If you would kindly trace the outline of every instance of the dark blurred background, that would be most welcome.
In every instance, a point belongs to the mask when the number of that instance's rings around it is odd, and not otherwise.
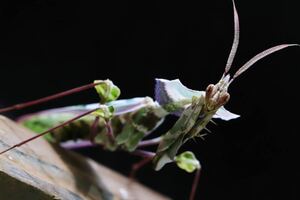
[[[0,1],[0,64],[1,68],[0,87],[1,91],[0,102],[2,107],[16,103],[30,100],[92,82],[95,79],[110,79],[122,89],[122,98],[130,98],[140,96],[153,96],[154,78],[179,79],[188,87],[202,91],[210,83],[216,83],[221,76],[229,53],[233,37],[233,14],[231,0],[189,1],[78,1],[50,0],[16,1]],[[283,199],[299,199],[299,161],[300,146],[298,141],[299,86],[300,48],[294,47],[274,54],[259,62],[234,82],[230,87],[231,99],[226,107],[233,112],[241,114],[242,118],[228,122],[217,121],[218,126],[208,125],[212,133],[203,141],[190,142],[184,147],[195,152],[202,164],[203,169],[196,199],[274,199],[275,197]],[[300,43],[299,8],[297,1],[287,0],[267,1],[254,0],[250,1],[236,1],[241,23],[241,41],[232,71],[236,70],[255,54],[269,47],[283,43]],[[193,177],[169,164],[161,172],[154,172],[149,165],[138,173],[138,177],[141,182],[177,200],[187,199]],[[82,149],[81,152],[127,175],[132,162],[139,160],[125,153],[108,153],[94,149]],[[98,101],[94,91],[90,90],[76,95],[21,111],[5,114],[13,118],[22,114],[48,108],[93,102]],[[176,118],[171,116],[158,132],[163,132],[170,128]]]

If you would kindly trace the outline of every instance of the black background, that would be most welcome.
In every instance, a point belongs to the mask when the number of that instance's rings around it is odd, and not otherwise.
[[[11,0],[0,2],[0,87],[1,91],[0,104],[4,106],[33,99],[68,89],[91,82],[95,79],[110,79],[122,89],[122,98],[129,98],[139,96],[153,96],[154,78],[158,77],[169,79],[179,78],[187,86],[201,91],[210,83],[216,83],[221,76],[229,53],[233,37],[233,23],[232,4],[229,0],[191,1],[170,2],[162,1],[56,1],[52,0],[18,1]],[[197,199],[275,199],[299,199],[299,148],[298,139],[299,87],[300,48],[294,47],[274,54],[259,62],[234,82],[229,90],[232,99],[226,107],[233,112],[241,114],[242,118],[228,122],[217,121],[218,126],[208,125],[212,133],[204,141],[190,142],[184,147],[194,151],[201,161],[203,169],[199,187],[197,193]],[[299,7],[295,1],[287,0],[267,1],[254,0],[236,2],[241,24],[241,40],[237,56],[234,62],[233,71],[257,53],[269,47],[283,43],[300,43]],[[165,167],[161,172],[154,172],[149,165],[137,174],[140,181],[159,191],[176,199],[187,199],[193,176],[185,173],[170,165]],[[82,152],[128,175],[131,163],[137,159],[122,153],[105,153],[96,149],[84,149]],[[10,117],[42,109],[98,101],[94,91],[88,91],[77,95],[22,111],[7,113]],[[163,132],[170,128],[176,117],[170,117],[159,131]]]

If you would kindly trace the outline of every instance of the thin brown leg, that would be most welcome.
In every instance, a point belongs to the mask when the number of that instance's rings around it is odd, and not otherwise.
[[[107,133],[109,137],[113,142],[115,138],[112,126],[110,119],[109,121],[107,121],[105,125],[107,130]]]
[[[155,153],[138,149],[131,153],[134,155],[139,156],[143,158],[142,160],[132,165],[132,168],[130,174],[130,180],[133,180],[135,177],[137,171],[142,167],[148,163],[151,162],[155,154]]]
[[[196,190],[199,182],[200,174],[201,169],[198,169],[195,174],[195,175],[192,187],[190,194],[189,200],[195,200]]]
[[[101,83],[91,83],[89,84],[75,88],[62,92],[52,95],[35,100],[18,104],[3,108],[0,109],[0,113],[6,112],[14,110],[18,110],[36,105],[46,102],[56,99],[60,98],[76,93],[92,88]]]
[[[130,171],[130,176],[129,176],[131,180],[134,180],[136,175],[137,171],[147,164],[148,163],[152,161],[152,157],[148,157],[144,158],[140,161],[132,165],[131,172]]]
[[[65,126],[76,120],[81,118],[91,113],[96,111],[96,110],[100,108],[97,108],[90,110],[81,114],[76,116],[76,117],[70,119],[65,122],[62,123],[43,132],[27,139],[20,142],[16,144],[15,144],[9,148],[6,149],[0,152],[0,155],[11,150],[21,146],[25,144],[42,136],[54,131],[55,130]]]
[[[98,132],[98,128],[100,117],[98,116],[96,116],[94,121],[91,127],[90,135],[90,139],[91,143],[94,143],[95,137],[97,136]]]

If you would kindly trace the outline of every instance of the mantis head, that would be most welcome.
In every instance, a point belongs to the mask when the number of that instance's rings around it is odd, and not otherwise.
[[[236,9],[234,1],[232,1],[233,5],[234,17],[234,38],[232,46],[225,68],[224,72],[220,81],[216,84],[210,84],[206,89],[205,94],[206,106],[208,111],[216,110],[228,102],[230,97],[229,93],[227,91],[230,84],[239,76],[248,69],[255,63],[268,55],[285,48],[292,46],[299,46],[299,44],[284,44],[272,47],[258,54],[251,59],[247,62],[241,67],[239,69],[231,78],[230,74],[228,73],[232,65],[238,47],[240,31],[238,14]]]
[[[236,54],[239,42],[240,31],[238,14],[235,5],[234,1],[232,1],[233,5],[234,19],[234,38],[230,53],[222,76],[220,80],[217,84],[209,84],[205,91],[200,91],[192,90],[182,85],[178,79],[169,81],[164,79],[156,79],[156,84],[155,95],[156,99],[160,105],[164,106],[165,105],[172,104],[171,108],[186,108],[187,105],[190,105],[191,101],[190,101],[194,96],[197,97],[205,95],[205,99],[206,111],[213,113],[216,112],[215,118],[220,118],[226,120],[234,119],[238,117],[238,115],[233,114],[224,109],[223,105],[225,105],[229,100],[230,96],[228,92],[228,88],[232,82],[255,63],[261,59],[275,52],[288,47],[293,46],[299,46],[299,44],[284,44],[275,46],[268,49],[258,54],[252,58],[238,69],[232,77],[229,72],[231,68],[234,58]],[[179,116],[180,116],[184,109],[178,109],[178,112],[173,112],[172,109],[166,110]]]
[[[206,107],[208,111],[216,110],[227,103],[229,100],[230,96],[228,92],[227,91],[229,85],[230,75],[226,75],[225,77],[220,80],[217,84],[210,84],[206,89],[205,93],[205,97]]]
[[[239,42],[239,17],[233,0],[232,0],[234,15],[234,38],[230,53],[222,77],[218,83],[208,85],[205,91],[200,91],[192,90],[184,86],[178,79],[174,80],[157,79],[155,94],[156,100],[167,112],[178,115],[180,117],[175,124],[164,136],[159,146],[154,159],[155,169],[160,170],[165,164],[176,161],[179,167],[187,171],[190,170],[200,169],[199,164],[195,160],[194,156],[190,153],[183,154],[176,157],[176,155],[180,147],[187,141],[192,138],[199,136],[201,137],[200,133],[211,120],[213,118],[218,118],[226,121],[238,118],[239,115],[230,112],[225,109],[224,106],[229,100],[230,96],[228,92],[228,88],[232,82],[255,63],[261,59],[279,50],[292,46],[300,46],[297,44],[284,44],[272,47],[258,54],[243,65],[231,76],[229,72],[236,54]]]

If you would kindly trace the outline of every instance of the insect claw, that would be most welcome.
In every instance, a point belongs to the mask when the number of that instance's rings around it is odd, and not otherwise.
[[[195,143],[197,143],[197,141],[194,137],[192,138]]]
[[[210,121],[210,122],[217,126],[218,125],[215,121],[211,120]]]
[[[209,133],[212,133],[209,129],[205,128],[203,129],[205,130]]]
[[[209,134],[203,133],[205,134],[200,134],[196,137],[198,137],[205,141],[205,136]]]

